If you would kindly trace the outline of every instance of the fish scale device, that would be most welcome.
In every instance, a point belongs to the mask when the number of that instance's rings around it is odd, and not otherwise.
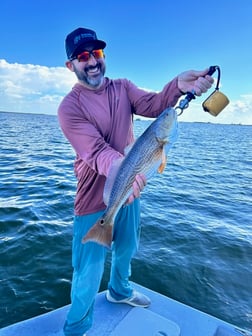
[[[218,75],[216,87],[214,91],[202,104],[203,109],[204,111],[209,113],[214,116],[216,116],[228,105],[229,101],[229,100],[224,94],[219,91],[220,75],[220,67],[216,65],[214,66],[210,66],[207,75],[213,75],[216,70],[218,71]],[[183,112],[185,108],[186,109],[189,105],[189,102],[193,99],[195,99],[195,92],[194,90],[191,92],[187,92],[185,98],[181,100],[180,100],[179,104],[175,109],[177,112],[179,117]]]

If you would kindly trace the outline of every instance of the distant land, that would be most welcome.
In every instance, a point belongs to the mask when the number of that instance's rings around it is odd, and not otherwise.
[[[219,123],[213,122],[215,123],[210,122],[194,121],[178,121],[181,123],[191,123],[206,124],[223,125],[227,125],[246,126],[252,126],[252,125],[239,123],[233,123],[227,124],[223,123]],[[57,115],[55,114],[40,113],[26,112],[5,111],[0,110],[0,113],[18,114],[33,115],[42,115],[46,116],[57,117]],[[149,121],[153,120],[152,118],[137,116],[136,114],[134,117],[134,121]]]

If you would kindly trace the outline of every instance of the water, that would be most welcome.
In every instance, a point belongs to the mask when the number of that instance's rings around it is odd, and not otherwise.
[[[244,328],[252,330],[252,217],[251,213],[252,187],[251,181],[252,175],[252,126],[191,123],[180,123],[180,137],[171,153],[165,173],[150,180],[141,197],[142,203],[142,230],[140,248],[132,263],[132,280],[177,300]],[[7,113],[0,113],[0,267],[0,327],[44,313],[69,303],[69,298],[72,272],[71,265],[72,213],[76,183],[72,169],[74,154],[70,146],[61,133],[55,116]],[[109,277],[110,253],[108,253],[101,290],[105,289]],[[136,134],[140,134],[149,122],[136,120],[135,125]]]

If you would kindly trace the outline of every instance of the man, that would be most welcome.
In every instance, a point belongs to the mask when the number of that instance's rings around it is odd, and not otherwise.
[[[179,75],[166,85],[160,93],[154,93],[146,92],[138,88],[131,82],[125,79],[112,80],[105,77],[105,57],[103,51],[106,46],[105,42],[98,39],[94,31],[86,28],[77,28],[66,37],[65,46],[68,59],[66,65],[69,70],[75,73],[78,80],[72,90],[62,101],[58,110],[59,121],[64,134],[76,152],[76,157],[74,169],[78,182],[74,208],[75,212],[74,223],[74,231],[72,251],[73,275],[71,295],[72,304],[65,323],[64,330],[66,336],[81,336],[90,329],[92,322],[94,300],[99,288],[104,268],[106,248],[93,242],[81,243],[82,238],[94,224],[101,215],[106,207],[103,201],[103,191],[105,182],[113,163],[124,156],[124,148],[133,142],[133,114],[156,118],[167,106],[174,106],[183,93],[194,90],[196,95],[200,95],[211,87],[214,79],[207,75],[208,69],[204,71],[188,71]],[[140,209],[139,195],[146,182],[144,175],[137,175],[132,186],[132,194],[129,198],[126,206],[120,209],[114,224],[112,251],[112,261],[110,279],[106,296],[109,301],[116,303],[124,303],[134,306],[147,307],[151,304],[149,298],[133,289],[129,281],[131,260],[138,247],[139,235]]]

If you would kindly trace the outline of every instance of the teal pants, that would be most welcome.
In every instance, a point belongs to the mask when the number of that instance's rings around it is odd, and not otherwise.
[[[64,332],[66,336],[82,336],[85,332],[91,328],[92,324],[94,300],[99,289],[104,269],[105,260],[107,249],[99,244],[93,242],[89,242],[85,244],[80,243],[83,237],[96,221],[103,213],[103,211],[92,214],[81,216],[75,216],[74,221],[74,226],[72,252],[73,277],[72,281],[71,298],[71,305],[64,327]],[[140,203],[138,198],[133,203],[121,208],[117,215],[114,225],[112,249],[112,257],[110,279],[108,286],[111,295],[116,299],[123,299],[132,296],[132,288],[129,282],[129,277],[131,273],[130,265],[132,257],[138,249],[140,228]]]

